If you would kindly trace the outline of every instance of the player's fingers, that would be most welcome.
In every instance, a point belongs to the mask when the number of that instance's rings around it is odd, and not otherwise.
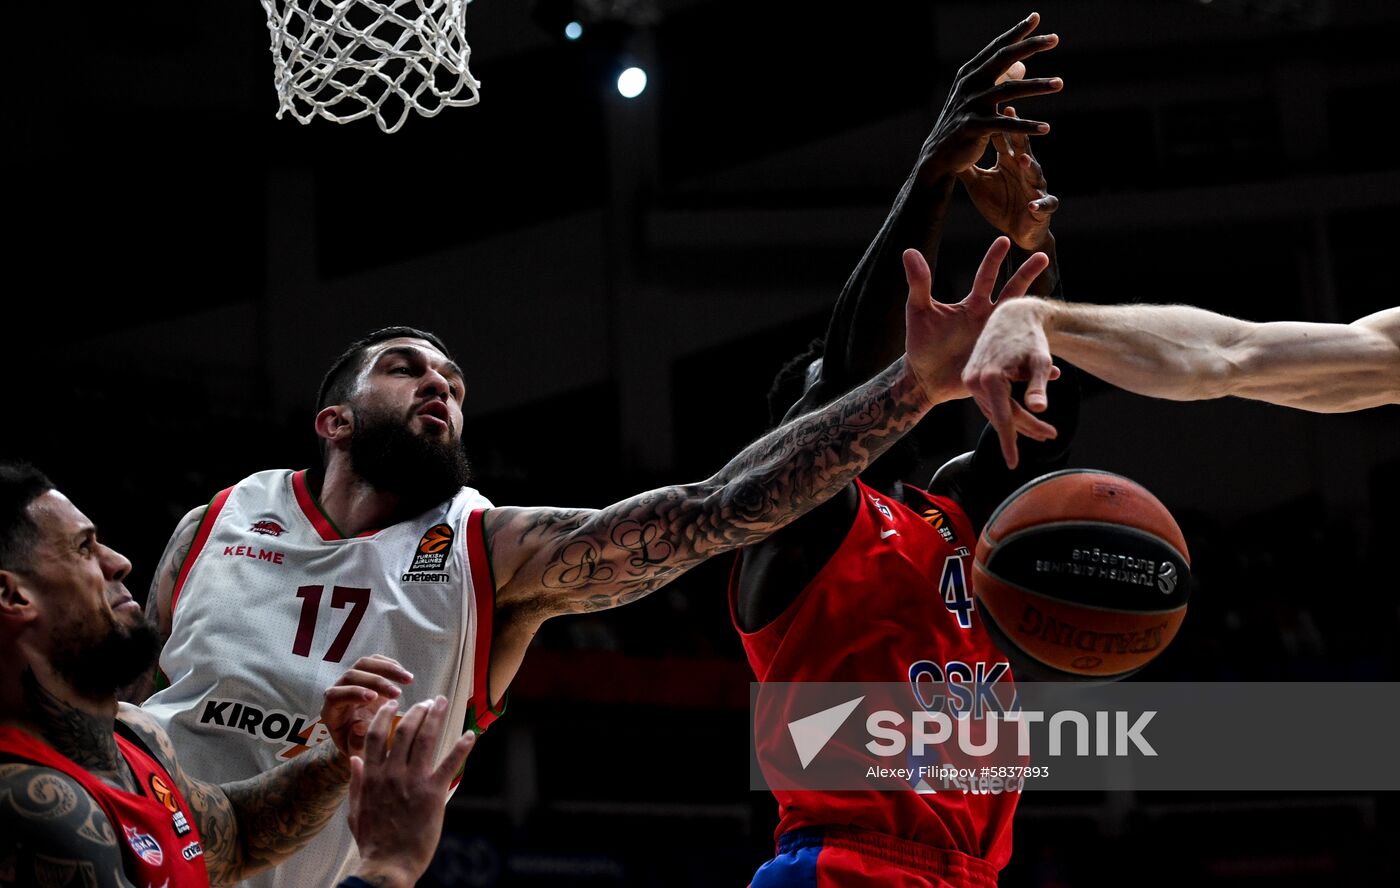
[[[1034,12],[1000,35],[988,44],[974,56],[972,60],[965,64],[959,73],[972,72],[981,67],[992,54],[1033,32],[1040,22],[1039,14]]]
[[[1022,132],[1007,133],[1012,149],[1018,154],[1030,158],[1034,158],[1030,146],[1029,134]],[[1013,106],[1007,105],[1002,108],[1002,116],[1013,119],[1019,119],[1016,110]]]
[[[474,747],[476,740],[476,734],[469,730],[455,742],[434,771],[432,777],[432,782],[437,785],[447,785],[461,771],[468,756]]]
[[[393,744],[389,752],[390,760],[406,763],[412,750],[413,743],[422,722],[433,702],[433,700],[419,702],[411,707],[399,722],[395,730]]]
[[[358,755],[352,755],[349,762],[351,775],[350,780],[349,791],[352,798],[356,797],[363,789],[364,773],[364,759]]]
[[[999,84],[1008,80],[1019,80],[1024,78],[1027,69],[1024,63],[1017,61],[1012,64],[1008,69],[997,78],[995,82]]]
[[[907,281],[909,289],[908,298],[910,306],[917,309],[926,309],[931,303],[931,273],[927,261],[919,251],[914,249],[906,249],[902,256]]]
[[[1012,409],[1013,422],[1016,432],[1033,440],[1042,441],[1054,439],[1058,435],[1055,427],[1036,417],[1020,405],[1013,402]]]
[[[1028,362],[1030,369],[1030,376],[1024,398],[1025,407],[1036,414],[1042,412],[1048,407],[1048,399],[1046,390],[1049,379],[1049,371],[1053,366],[1049,354],[1039,354],[1032,357]]]
[[[986,83],[1008,69],[1013,62],[1026,59],[1033,55],[1053,48],[1058,42],[1058,37],[1055,33],[1030,37],[1002,47],[984,60],[971,75],[976,79]]]
[[[345,673],[333,688],[346,687],[366,689],[385,697],[397,697],[402,693],[399,685],[390,679],[370,672],[358,669],[351,669]]]
[[[351,686],[334,686],[327,688],[324,694],[324,700],[327,705],[334,706],[360,704],[365,703],[376,698],[376,692],[369,688],[350,685]]]
[[[996,281],[999,267],[1010,249],[1010,239],[1004,236],[995,239],[980,264],[974,278],[973,290],[969,297],[984,300],[989,300]]]
[[[1008,161],[1013,155],[1013,150],[1005,135],[999,132],[994,132],[990,138],[996,150],[998,157],[998,164]]]
[[[378,674],[397,682],[406,684],[413,682],[413,674],[395,659],[382,655],[370,655],[359,659],[351,668],[357,670]]]
[[[377,763],[385,759],[394,716],[398,706],[398,700],[392,699],[380,706],[371,722],[365,739],[364,756],[366,761]]]
[[[1009,118],[1002,115],[992,114],[969,117],[963,126],[966,131],[979,133],[983,132],[990,133],[1004,132],[1011,134],[1044,135],[1049,132],[1050,126],[1047,122],[1018,118]]]
[[[1025,294],[1031,284],[1049,265],[1049,260],[1044,252],[1036,252],[1025,261],[1010,278],[1002,289],[998,299],[998,305],[1000,301],[1019,297]]]
[[[1058,209],[1059,203],[1059,199],[1053,195],[1048,195],[1031,202],[1030,207],[1032,213],[1038,216],[1043,217],[1051,215]]]
[[[1063,80],[1059,77],[1035,78],[1003,81],[986,90],[982,95],[982,100],[998,104],[1014,101],[1024,98],[1055,93],[1063,89]]]
[[[1008,467],[1015,468],[1017,456],[1015,444],[1016,432],[1012,411],[1013,401],[1009,382],[1003,374],[994,370],[984,370],[964,374],[964,381],[982,412],[998,435]]]
[[[447,713],[447,699],[440,695],[432,700],[424,715],[421,727],[417,731],[412,747],[408,752],[408,761],[410,765],[426,773],[431,769],[434,763],[439,740],[442,735]]]

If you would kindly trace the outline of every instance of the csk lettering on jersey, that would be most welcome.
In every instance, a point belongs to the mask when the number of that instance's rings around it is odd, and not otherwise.
[[[450,553],[455,533],[452,527],[445,523],[439,523],[429,528],[423,535],[416,548],[412,562],[401,578],[402,582],[444,583],[449,581],[449,574],[444,571]]]
[[[312,716],[267,709],[242,701],[207,698],[199,720],[200,724],[229,731],[247,734],[268,743],[282,746],[278,756],[289,760],[330,738],[329,729],[319,719]]]
[[[163,862],[163,853],[161,847],[154,837],[147,833],[140,832],[136,827],[122,826],[129,845],[138,857],[151,866],[160,866]]]

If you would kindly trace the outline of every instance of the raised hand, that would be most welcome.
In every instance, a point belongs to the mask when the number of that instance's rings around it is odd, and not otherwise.
[[[958,174],[974,205],[988,222],[1011,238],[1020,249],[1031,251],[1046,248],[1051,217],[1060,204],[1058,198],[1048,193],[1046,180],[1041,166],[1032,153],[1029,138],[1025,133],[992,133],[991,142],[996,150],[996,161],[989,169],[972,164]],[[1016,119],[1015,109],[1009,106],[1004,109],[1006,117]]]
[[[396,701],[387,701],[376,712],[360,756],[352,757],[348,820],[363,859],[355,875],[377,886],[412,886],[429,865],[441,833],[445,804],[454,780],[475,743],[475,733],[467,732],[451,747],[439,763],[435,755],[447,720],[447,701],[442,696],[414,705],[393,730]]]
[[[1025,136],[1042,134],[1049,131],[1049,124],[998,113],[998,105],[1033,96],[1057,92],[1063,85],[1059,78],[1024,78],[1024,59],[1054,47],[1059,39],[1053,34],[1030,37],[1040,21],[1038,14],[1033,14],[994,40],[960,68],[938,120],[921,150],[920,175],[936,178],[943,175],[962,173],[980,160],[993,133],[1008,133]]]
[[[412,683],[413,675],[394,659],[379,654],[361,658],[332,686],[325,691],[321,717],[341,753],[346,756],[357,755],[360,750],[372,719],[385,701],[397,699],[402,694],[398,685]]]
[[[1009,251],[1011,243],[1005,236],[994,241],[978,268],[971,293],[959,303],[943,304],[932,299],[930,270],[918,250],[905,250],[903,258],[909,290],[905,315],[907,360],[928,396],[936,402],[968,397],[969,391],[963,380],[963,369],[996,305],[1023,295],[1032,282],[1048,265],[1048,259],[1042,252],[1031,255],[1003,286],[996,304],[990,300],[999,267]],[[1054,437],[1054,428],[1041,422],[1041,437]]]

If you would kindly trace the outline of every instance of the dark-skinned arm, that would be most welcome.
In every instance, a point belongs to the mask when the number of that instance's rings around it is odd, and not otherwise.
[[[900,190],[887,217],[840,293],[826,332],[820,379],[788,416],[813,409],[874,375],[902,352],[904,289],[899,254],[912,245],[919,249],[932,269],[935,264],[946,214],[958,181],[982,156],[992,135],[1009,132],[1022,141],[1048,130],[1047,124],[998,113],[999,103],[1058,91],[1061,84],[1057,78],[1025,79],[1023,59],[1056,46],[1055,35],[1030,36],[1040,19],[1034,14],[995,39],[959,69],[940,116],[920,150],[916,164]],[[1005,172],[991,168],[968,191],[988,203],[984,216],[1000,212],[1008,220],[998,228],[1009,235],[1018,249],[1029,246],[1017,259],[1024,259],[1037,249],[1018,214],[1022,204],[1020,184],[1004,185]],[[1041,207],[1046,226],[1054,205]],[[1003,208],[995,209],[997,200],[1009,201]]]

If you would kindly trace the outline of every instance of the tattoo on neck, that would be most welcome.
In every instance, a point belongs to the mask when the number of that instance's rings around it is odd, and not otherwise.
[[[114,775],[124,778],[126,769],[118,767],[121,761],[114,738],[112,722],[85,712],[60,699],[40,685],[31,668],[21,674],[23,692],[29,713],[45,739],[53,748],[86,769],[100,775]]]

